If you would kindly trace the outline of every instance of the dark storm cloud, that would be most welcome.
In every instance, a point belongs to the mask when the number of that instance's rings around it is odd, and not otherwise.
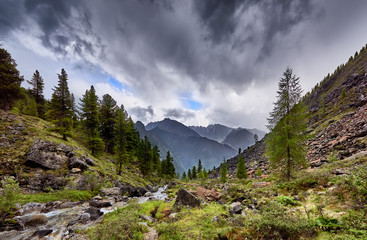
[[[151,119],[154,115],[154,110],[152,106],[148,106],[147,108],[139,107],[135,107],[129,110],[129,112],[137,117],[137,119],[141,120],[142,121],[147,121],[151,120]]]
[[[181,120],[187,120],[195,117],[195,115],[194,113],[183,109],[175,108],[173,109],[169,109],[165,110],[165,112],[164,116],[168,118],[171,118]]]

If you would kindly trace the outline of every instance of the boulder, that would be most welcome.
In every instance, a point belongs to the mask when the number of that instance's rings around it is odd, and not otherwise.
[[[231,213],[229,214],[233,216],[235,214],[241,214],[242,210],[242,204],[239,202],[235,202],[230,205],[231,209],[228,211]]]
[[[108,201],[101,201],[91,200],[90,202],[89,200],[89,205],[93,207],[99,208],[103,208],[112,206],[112,203]]]
[[[28,202],[27,204],[23,205],[21,209],[19,211],[20,215],[23,215],[32,212],[40,212],[46,207],[45,204],[43,204],[35,202]]]
[[[186,190],[182,188],[181,187],[177,193],[176,201],[175,202],[174,207],[186,206],[195,207],[199,207],[200,205],[200,200],[192,194]]]
[[[73,155],[72,148],[63,144],[56,144],[52,142],[48,141],[44,141],[37,139],[39,140],[35,140],[28,153],[26,157],[25,165],[32,167],[37,167],[42,168],[48,170],[54,170],[62,168],[67,162],[70,156]]]
[[[121,192],[119,187],[113,187],[111,188],[103,188],[101,189],[101,193],[106,196],[114,196],[121,195]]]
[[[69,169],[78,168],[82,170],[84,170],[88,168],[88,166],[86,162],[74,156],[70,158],[69,163],[68,165]]]
[[[90,218],[92,221],[97,219],[103,215],[103,212],[98,209],[99,208],[93,207],[88,207],[90,208],[86,209],[85,213],[89,213],[90,214]]]
[[[45,214],[32,214],[34,215],[29,215],[19,216],[15,217],[15,219],[23,228],[30,227],[34,227],[46,224],[48,220]]]
[[[81,214],[79,219],[81,220],[79,221],[86,222],[91,218],[91,215],[89,213],[85,212],[82,214]]]
[[[160,239],[157,237],[159,236],[156,230],[155,229],[151,229],[146,233],[144,235],[144,240],[156,240]]]

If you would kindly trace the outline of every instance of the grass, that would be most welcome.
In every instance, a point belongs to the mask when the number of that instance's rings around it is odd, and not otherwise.
[[[24,204],[28,202],[35,202],[44,203],[52,201],[66,200],[73,201],[88,200],[95,196],[92,192],[85,190],[86,191],[70,190],[61,190],[63,191],[58,191],[46,193],[45,193],[23,194],[19,196],[17,200],[16,201],[22,204]]]

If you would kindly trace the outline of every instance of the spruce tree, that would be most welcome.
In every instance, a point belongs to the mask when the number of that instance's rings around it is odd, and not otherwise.
[[[49,113],[50,118],[52,119],[56,126],[54,130],[62,135],[63,140],[67,140],[67,136],[71,136],[72,125],[72,121],[71,100],[68,84],[68,77],[66,72],[63,68],[60,75],[58,73],[58,80],[59,78],[58,85],[52,90],[54,91],[52,95],[51,102],[51,109]]]
[[[17,70],[15,61],[8,52],[4,49],[0,47],[0,108],[6,111],[10,110],[14,102],[21,97],[21,83],[24,78],[19,75],[19,71]]]
[[[105,144],[105,152],[109,153],[113,153],[115,141],[114,143],[114,129],[116,113],[116,109],[117,107],[116,102],[109,94],[105,94],[105,96],[104,94],[100,103],[100,128],[101,136]]]
[[[245,164],[244,159],[240,153],[241,153],[241,149],[239,149],[238,159],[237,170],[236,177],[240,179],[248,178],[247,177],[246,167]]]
[[[202,163],[200,159],[198,161],[198,166],[197,171],[199,175],[202,171],[202,166],[203,168]]]
[[[192,178],[195,179],[197,178],[197,173],[196,166],[193,166],[192,171]]]
[[[306,131],[306,125],[305,121],[306,117],[305,107],[299,102],[301,98],[301,92],[302,92],[298,78],[293,73],[291,68],[287,68],[280,80],[277,100],[274,104],[274,108],[270,115],[268,128],[271,130],[267,138],[266,155],[269,157],[270,165],[273,169],[279,169],[288,181],[290,180],[293,170],[306,165],[305,154],[306,156],[306,149],[305,149],[307,137],[305,133]]]
[[[159,175],[161,174],[161,164],[159,152],[159,148],[156,146],[154,146],[152,150],[152,166],[155,172]]]
[[[171,155],[170,151],[167,151],[167,153],[166,158],[162,161],[165,162],[161,164],[165,166],[163,170],[163,166],[162,168],[162,172],[166,177],[173,178],[175,175],[175,168],[173,162],[173,157]]]
[[[188,179],[190,179],[191,181],[192,177],[191,169],[188,169]]]
[[[151,145],[146,135],[142,141],[141,139],[141,142],[139,146],[139,157],[138,155],[139,163],[139,167],[141,171],[144,175],[149,175],[147,174],[151,173],[152,167],[152,152]],[[168,161],[167,163],[167,169],[168,167]]]
[[[37,109],[38,115],[40,118],[44,118],[45,116],[45,101],[43,93],[44,87],[44,83],[43,79],[40,75],[38,70],[36,70],[32,77],[32,79],[27,81],[32,87],[30,90],[31,95],[33,96],[37,105]]]
[[[117,108],[116,113],[116,117],[114,127],[114,134],[115,150],[117,154],[117,166],[118,172],[117,170],[118,175],[121,175],[122,164],[123,164],[126,151],[126,121],[126,117],[123,111],[119,108]]]
[[[186,172],[183,172],[181,180],[184,181],[188,180],[187,179],[187,177]]]
[[[99,123],[100,125],[99,116],[99,112],[98,97],[95,92],[93,84],[90,89],[91,90],[86,90],[85,94],[82,97],[80,105],[81,106],[80,111],[81,109],[82,124],[87,137],[87,143],[88,147],[91,151],[92,155],[97,155],[102,151],[103,147],[103,143],[99,133]]]
[[[223,184],[224,183],[227,181],[227,175],[228,171],[227,168],[227,164],[225,161],[221,164],[220,169],[220,180]]]
[[[205,168],[204,168],[202,172],[202,177],[205,181],[208,177],[208,173]]]

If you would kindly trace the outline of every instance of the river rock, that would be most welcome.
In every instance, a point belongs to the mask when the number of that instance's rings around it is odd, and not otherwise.
[[[28,202],[27,204],[23,205],[21,209],[19,211],[20,215],[22,215],[32,212],[41,212],[44,208],[45,210],[45,204],[43,204],[35,202]]]
[[[113,187],[111,188],[103,188],[101,189],[101,193],[106,196],[114,196],[121,195],[121,192],[119,187]]]
[[[29,215],[19,216],[14,218],[23,228],[30,227],[34,227],[46,224],[48,220],[45,214],[32,214],[34,215]]]
[[[103,212],[98,209],[99,208],[93,207],[89,207],[85,212],[85,213],[89,213],[90,214],[90,218],[91,220],[95,220],[99,218],[99,217],[103,215]]]
[[[44,230],[37,230],[31,237],[31,239],[38,238],[36,239],[40,239],[48,235],[54,231],[51,229],[46,229]]]
[[[62,168],[66,163],[71,155],[73,155],[72,148],[63,144],[56,144],[52,142],[48,141],[43,141],[39,139],[35,140],[28,153],[26,157],[25,165],[32,167],[39,167],[48,170],[53,170]]]
[[[80,221],[84,222],[88,221],[91,217],[91,215],[89,213],[85,212],[82,214],[81,213],[79,220],[80,218]]]
[[[99,208],[103,208],[112,206],[112,203],[109,201],[101,201],[91,200],[90,202],[89,200],[89,205],[93,207]]]
[[[200,205],[200,200],[192,194],[186,190],[182,188],[181,187],[177,193],[176,201],[175,202],[174,207],[186,206],[195,207],[199,207]]]

